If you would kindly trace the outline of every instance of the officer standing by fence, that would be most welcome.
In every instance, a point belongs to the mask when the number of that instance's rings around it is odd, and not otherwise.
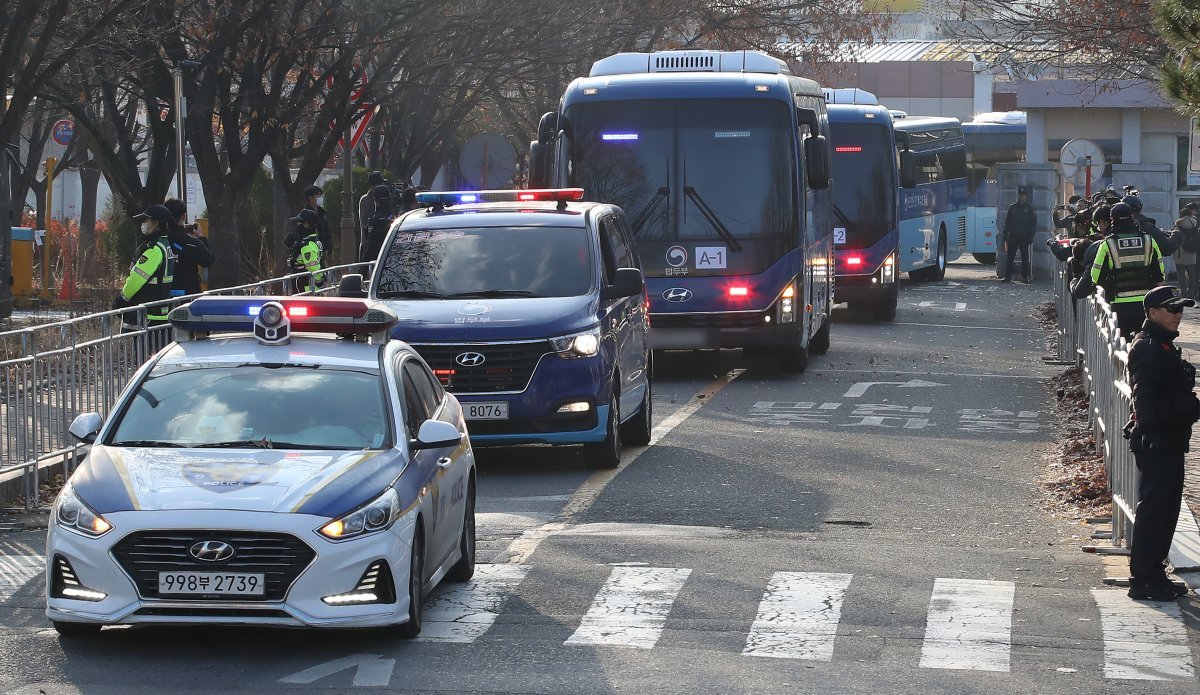
[[[142,213],[131,218],[141,224],[141,233],[129,274],[114,304],[114,308],[131,306],[168,299],[173,280],[176,256],[168,235],[173,219],[169,210],[161,204],[151,205]],[[147,308],[147,319],[149,327],[167,325],[167,317],[170,307],[166,305]],[[126,313],[123,319],[126,324],[135,324],[136,320],[130,321],[131,313]]]
[[[1091,295],[1097,285],[1104,289],[1104,299],[1110,303],[1117,318],[1120,333],[1128,339],[1138,330],[1145,318],[1143,300],[1147,293],[1161,283],[1164,278],[1162,255],[1153,237],[1142,231],[1130,206],[1124,203],[1116,203],[1111,209],[1112,226],[1110,235],[1092,245],[1087,256],[1093,259],[1089,270],[1072,283],[1071,292],[1073,297],[1081,299]]]
[[[1129,596],[1135,600],[1171,601],[1187,592],[1175,588],[1166,576],[1165,567],[1181,506],[1184,486],[1184,454],[1188,452],[1192,425],[1200,419],[1200,402],[1194,394],[1195,368],[1182,358],[1180,350],[1174,346],[1184,306],[1196,306],[1195,300],[1184,296],[1178,287],[1164,286],[1153,289],[1143,298],[1147,319],[1129,350],[1128,368],[1133,400],[1133,415],[1126,429],[1140,474],[1137,505],[1131,543]]]

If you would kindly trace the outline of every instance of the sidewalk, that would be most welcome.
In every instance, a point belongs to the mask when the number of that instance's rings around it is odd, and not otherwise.
[[[1196,526],[1194,520],[1187,529],[1188,515],[1184,512],[1181,516],[1181,524],[1176,534],[1175,545],[1172,550],[1172,563],[1180,567],[1188,565],[1190,569],[1200,568],[1200,541],[1197,541]],[[1185,457],[1185,501],[1191,509],[1193,518],[1200,513],[1200,427],[1193,427],[1190,451]],[[1175,342],[1182,350],[1184,358],[1194,365],[1200,366],[1200,308],[1187,308],[1180,329],[1180,336]],[[1191,558],[1185,562],[1184,556]]]

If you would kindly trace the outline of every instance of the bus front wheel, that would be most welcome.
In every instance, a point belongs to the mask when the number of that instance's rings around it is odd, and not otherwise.
[[[944,230],[939,234],[937,255],[935,265],[928,269],[929,270],[928,281],[940,281],[944,279],[946,270],[947,258],[947,243]]]

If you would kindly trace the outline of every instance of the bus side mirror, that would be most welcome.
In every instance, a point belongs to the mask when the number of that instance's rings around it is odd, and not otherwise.
[[[916,165],[915,154],[910,150],[901,150],[899,154],[900,164],[900,182],[902,188],[914,188],[917,186]]]
[[[546,112],[540,119],[537,132],[538,136],[537,141],[542,144],[546,144],[554,141],[559,132],[559,116],[557,112]]]
[[[806,138],[804,144],[809,187],[813,189],[827,189],[830,185],[830,161],[828,145],[825,136],[816,135]]]
[[[536,140],[530,143],[529,168],[529,188],[550,188],[551,174],[554,146],[549,142],[541,142]]]

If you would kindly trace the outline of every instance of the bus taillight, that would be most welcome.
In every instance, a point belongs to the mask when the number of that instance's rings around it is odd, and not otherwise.
[[[852,266],[861,266],[863,262],[863,258],[859,256],[849,256],[846,260],[847,265]]]
[[[749,296],[749,288],[744,286],[732,286],[728,288],[728,293],[730,297],[738,297],[743,298]]]

